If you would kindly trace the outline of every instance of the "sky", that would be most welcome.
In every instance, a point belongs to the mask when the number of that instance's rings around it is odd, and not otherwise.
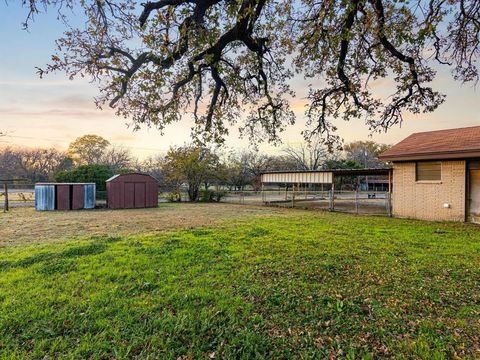
[[[97,110],[92,100],[97,94],[96,86],[83,79],[68,80],[63,74],[46,75],[42,80],[37,76],[35,66],[42,67],[47,63],[54,51],[55,41],[62,33],[64,27],[53,12],[37,16],[29,31],[22,30],[22,24],[27,12],[14,2],[6,3],[2,1],[0,5],[0,131],[7,131],[8,136],[0,138],[0,146],[54,147],[60,149],[66,149],[71,141],[84,134],[97,134],[103,136],[113,144],[127,148],[140,158],[164,152],[172,145],[181,145],[189,141],[191,125],[188,120],[170,125],[163,136],[155,129],[143,129],[134,132],[125,119],[116,117],[111,109]],[[464,85],[454,81],[448,69],[441,68],[433,84],[434,88],[447,95],[446,102],[433,113],[417,115],[406,114],[402,127],[395,127],[384,133],[371,135],[362,121],[357,120],[349,122],[337,121],[338,133],[346,142],[357,140],[372,140],[383,143],[394,144],[414,132],[480,125],[480,91],[471,84]],[[306,81],[300,76],[292,80],[292,85],[297,94],[293,107],[298,121],[283,133],[283,142],[294,146],[302,141],[301,131],[305,129]],[[248,139],[240,139],[236,129],[232,128],[226,142],[227,147],[237,149],[249,147]],[[260,150],[269,153],[279,152],[283,146],[275,147],[261,143]]]

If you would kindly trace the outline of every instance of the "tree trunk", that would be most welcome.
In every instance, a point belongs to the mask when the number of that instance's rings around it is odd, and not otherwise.
[[[195,202],[198,200],[199,190],[199,185],[197,184],[189,184],[188,193],[189,199],[191,202]]]

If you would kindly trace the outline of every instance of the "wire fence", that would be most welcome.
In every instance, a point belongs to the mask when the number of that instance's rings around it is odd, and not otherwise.
[[[0,205],[4,209],[8,209],[8,207],[31,207],[35,206],[35,195],[34,184],[8,184],[6,193],[4,185],[0,186]]]
[[[391,212],[391,195],[389,192],[369,191],[333,191],[329,190],[323,191],[310,191],[306,188],[301,191],[294,191],[290,189],[282,190],[248,191],[235,191],[229,192],[221,201],[229,203],[267,205],[294,208],[313,209],[344,212],[361,214],[384,215],[390,216]]]
[[[361,214],[386,215],[391,215],[391,196],[390,192],[374,191],[352,191],[310,190],[306,188],[295,191],[291,188],[259,191],[253,190],[231,191],[223,191],[223,195],[219,202],[226,203],[253,205],[266,205],[290,208],[312,209],[344,212]],[[35,195],[34,184],[9,184],[8,189],[8,207],[12,208],[23,207],[35,207]],[[170,193],[160,191],[159,196],[159,203],[182,201],[180,202],[189,202],[187,192],[182,192],[176,197],[172,197]],[[6,195],[3,187],[0,191],[0,207],[5,208]],[[97,197],[97,204],[105,204],[106,192],[101,192]]]

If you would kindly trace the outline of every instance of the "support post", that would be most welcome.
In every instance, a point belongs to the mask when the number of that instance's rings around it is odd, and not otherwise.
[[[359,212],[359,200],[358,187],[355,191],[355,209],[357,216]]]
[[[392,170],[389,171],[388,186],[388,216],[391,217],[392,217]]]
[[[264,185],[262,182],[261,191],[262,203],[265,204],[265,198],[264,189]]]
[[[5,197],[4,204],[4,212],[10,211],[9,210],[9,206],[8,189],[8,185],[5,181],[4,186],[4,193]]]
[[[285,201],[289,200],[288,199],[288,184],[286,184],[285,191]]]
[[[295,184],[293,184],[292,187],[292,208],[294,208],[295,204]]]
[[[334,211],[335,207],[335,199],[334,201],[335,195],[334,196],[335,188],[334,178],[332,174],[332,180],[330,196],[330,211]]]

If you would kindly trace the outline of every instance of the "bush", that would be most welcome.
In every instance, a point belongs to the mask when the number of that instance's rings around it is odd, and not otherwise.
[[[170,193],[166,193],[165,195],[165,199],[169,202],[181,202],[181,197],[180,193],[176,192],[172,192]]]
[[[214,195],[214,191],[212,190],[201,190],[200,195],[199,201],[202,202],[212,202],[213,200]]]
[[[106,180],[112,176],[113,176],[113,172],[108,166],[102,165],[83,165],[71,170],[66,170],[58,172],[55,177],[55,181],[60,182],[93,182],[96,184],[96,188],[97,192],[106,192]]]
[[[219,202],[227,195],[227,192],[225,191],[216,191],[214,195],[214,201]]]
[[[226,196],[226,192],[224,191],[204,190],[202,190],[200,196],[200,201],[203,202],[220,202],[222,198]]]

